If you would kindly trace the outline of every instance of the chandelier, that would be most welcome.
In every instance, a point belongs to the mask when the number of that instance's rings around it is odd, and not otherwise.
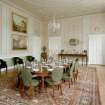
[[[54,33],[56,33],[60,28],[60,24],[56,19],[55,21],[55,17],[54,15],[53,20],[49,21],[48,26],[49,30],[53,32]]]

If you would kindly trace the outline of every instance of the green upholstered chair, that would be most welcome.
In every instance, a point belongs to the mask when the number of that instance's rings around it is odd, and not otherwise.
[[[18,78],[17,82],[17,86],[16,87],[18,88],[20,84],[20,76],[21,70],[25,69],[24,68],[24,64],[23,59],[22,59],[19,57],[13,57],[12,60],[14,67],[15,71],[16,70],[17,76],[17,80]],[[15,68],[16,68],[16,69],[15,69]]]
[[[50,79],[46,79],[45,82],[46,82],[48,86],[52,86],[53,88],[53,95],[54,97],[54,92],[55,88],[54,90],[55,86],[59,86],[57,87],[61,90],[60,91],[62,95],[62,87],[61,86],[63,74],[63,68],[60,68],[58,67],[54,69],[51,74],[51,78]]]
[[[74,79],[77,80],[78,74],[79,61],[79,60],[80,59],[76,58],[75,62],[74,75]]]
[[[17,82],[17,86],[16,87],[18,88],[20,84],[20,80],[21,76],[20,78],[21,74],[21,71],[25,69],[24,68],[18,64],[17,65],[16,73],[17,75],[17,80],[18,78]]]
[[[25,67],[28,68],[32,69],[32,65],[33,67],[32,62],[34,62],[35,59],[36,58],[30,55],[28,56],[26,56],[26,58]]]
[[[31,56],[26,56],[26,60],[30,62],[33,62],[35,59],[35,57]]]
[[[5,61],[1,59],[0,60],[0,75],[1,73],[1,69],[4,68],[6,69],[6,75],[7,73],[7,65],[6,61]]]
[[[24,64],[23,59],[22,59],[19,57],[13,57],[12,59],[14,67],[15,69],[15,66],[20,65],[22,65],[24,68]]]
[[[38,80],[34,78],[35,79],[32,79],[32,75],[30,71],[31,70],[26,69],[22,70],[21,71],[21,75],[20,76],[23,84],[23,88],[22,89],[24,93],[25,91],[24,90],[26,86],[29,90],[29,96],[32,96],[33,94],[33,87],[37,87],[39,85],[39,81]]]
[[[67,72],[63,73],[63,79],[64,81],[68,81],[69,83],[69,89],[70,87],[70,83],[72,82],[73,84],[73,76],[74,64],[76,63],[72,62],[73,63],[69,65],[69,70]]]

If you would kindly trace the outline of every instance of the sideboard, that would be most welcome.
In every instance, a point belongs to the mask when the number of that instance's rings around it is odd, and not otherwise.
[[[58,58],[64,59],[65,58],[71,58],[69,57],[80,58],[78,59],[82,58],[82,65],[85,64],[87,65],[88,63],[88,58],[87,53],[82,53],[70,54],[63,54],[65,53],[61,54],[62,53],[58,54]]]

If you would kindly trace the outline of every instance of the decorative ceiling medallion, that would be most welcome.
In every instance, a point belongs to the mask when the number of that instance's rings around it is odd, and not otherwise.
[[[79,40],[74,38],[71,38],[69,41],[70,46],[75,46],[79,44]]]

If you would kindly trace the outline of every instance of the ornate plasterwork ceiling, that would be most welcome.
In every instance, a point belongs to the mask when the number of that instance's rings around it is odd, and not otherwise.
[[[27,10],[33,14],[38,16],[39,17],[43,20],[47,20],[54,16],[55,14],[57,18],[67,18],[71,17],[84,15],[96,13],[103,12],[105,11],[105,0],[1,0],[7,2],[11,2]]]

